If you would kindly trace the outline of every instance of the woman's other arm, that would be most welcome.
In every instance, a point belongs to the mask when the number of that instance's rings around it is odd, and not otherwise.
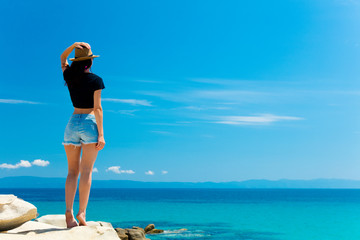
[[[99,133],[98,139],[98,143],[96,144],[96,148],[97,150],[101,150],[104,146],[105,144],[103,126],[103,112],[101,104],[101,89],[94,91],[94,112],[97,125],[98,129],[98,135]]]
[[[63,72],[65,70],[67,65],[69,65],[67,59],[68,57],[75,47],[83,49],[81,48],[85,47],[89,49],[91,48],[89,44],[84,42],[75,42],[70,46],[62,53],[60,57],[61,59],[61,67]]]

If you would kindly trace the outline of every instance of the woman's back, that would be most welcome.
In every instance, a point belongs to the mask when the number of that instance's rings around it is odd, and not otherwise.
[[[102,78],[97,75],[93,73],[74,74],[69,66],[67,66],[63,73],[64,80],[66,81],[69,91],[72,103],[75,108],[94,108],[94,91],[105,88],[104,82],[103,82]]]

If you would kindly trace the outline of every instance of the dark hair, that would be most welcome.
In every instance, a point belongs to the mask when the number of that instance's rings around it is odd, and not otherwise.
[[[86,59],[88,60],[77,61],[73,61],[70,66],[67,72],[66,76],[64,76],[67,80],[68,81],[70,81],[76,85],[77,84],[79,84],[81,77],[86,69],[90,69],[91,71],[92,61],[91,59]],[[65,85],[67,85],[66,81],[65,83]]]

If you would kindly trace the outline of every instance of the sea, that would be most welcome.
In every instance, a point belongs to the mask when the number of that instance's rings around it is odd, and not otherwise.
[[[135,226],[144,227],[151,223],[155,224],[155,228],[165,230],[162,234],[151,235],[147,234],[146,237],[152,240],[192,240],[196,239],[213,240],[331,240],[360,240],[360,189],[239,189],[179,188],[144,188],[100,189],[91,189],[87,211],[87,220],[111,222],[114,227],[129,228]],[[13,194],[35,205],[38,209],[39,217],[49,214],[64,214],[65,210],[64,195],[64,189],[0,189],[0,194]],[[74,206],[74,213],[78,208],[78,194]]]

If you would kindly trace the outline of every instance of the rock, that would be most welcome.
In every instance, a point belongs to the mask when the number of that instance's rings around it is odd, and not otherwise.
[[[99,223],[99,225],[105,227],[109,227],[113,228],[112,224],[108,222],[97,221],[96,223]]]
[[[47,239],[55,240],[95,240],[118,240],[119,238],[116,233],[114,229],[109,227],[93,226],[80,226],[69,229],[56,226],[36,221],[29,221],[21,226],[6,233],[0,233],[0,240],[49,240]]]
[[[125,229],[119,228],[115,228],[116,233],[117,231],[118,237],[122,240],[128,240],[128,235],[126,235],[126,233]]]
[[[125,232],[128,236],[128,240],[151,240],[147,238],[145,238],[145,234],[141,230],[135,229],[125,229]]]
[[[125,229],[119,228],[115,228],[115,231],[120,234],[123,235],[127,234],[126,233]]]
[[[0,231],[4,231],[9,230],[15,228],[28,221],[37,217],[37,208],[30,203],[18,198],[11,194],[9,195],[0,195]]]
[[[155,225],[154,224],[150,224],[146,226],[145,229],[145,233],[148,234],[152,234],[165,232],[163,231],[165,230],[155,229]]]
[[[61,229],[63,228],[56,226],[48,224],[35,221],[29,221],[14,229],[7,231],[7,233],[18,233],[30,231],[35,230],[33,229],[40,230],[47,230],[54,229],[52,230]]]
[[[146,233],[151,230],[155,228],[155,225],[154,224],[150,224],[146,226],[144,230],[145,230],[145,234]]]
[[[67,228],[65,214],[55,214],[53,215],[45,215],[39,218],[38,218],[34,220],[42,223],[46,223],[49,224],[63,228]],[[112,224],[107,222],[97,221],[99,222],[91,221],[87,221],[88,226],[100,226],[113,228]]]
[[[17,197],[15,195],[11,194],[6,194],[8,195],[0,195],[0,204],[9,204],[14,201]]]
[[[145,234],[145,230],[142,228],[137,226],[133,226],[132,229],[137,229],[141,231]]]
[[[65,219],[65,214],[61,215],[62,214],[56,214],[52,215],[45,215],[34,220],[41,223],[44,223],[59,227],[64,228],[66,228],[67,227]]]
[[[153,234],[160,233],[164,232],[164,230],[158,229],[153,229],[145,233],[149,234]]]

